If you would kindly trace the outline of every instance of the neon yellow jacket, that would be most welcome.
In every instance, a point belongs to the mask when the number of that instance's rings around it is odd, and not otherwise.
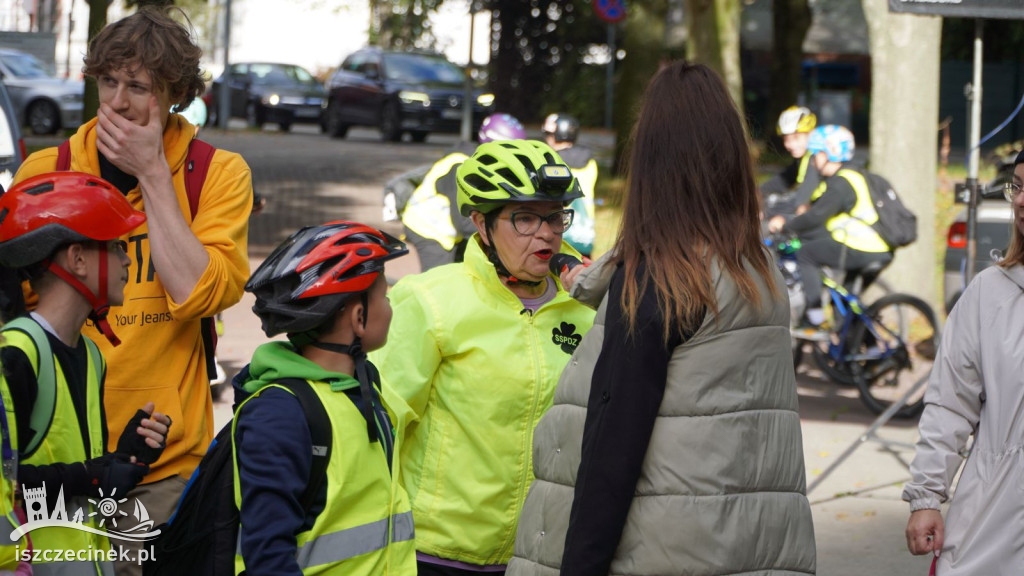
[[[239,302],[249,273],[247,253],[248,219],[252,203],[251,171],[239,155],[218,149],[213,156],[200,198],[198,213],[190,228],[210,255],[207,268],[186,300],[176,304],[166,292],[151,260],[147,223],[121,239],[127,242],[131,262],[123,306],[111,308],[108,320],[123,344],[115,348],[90,324],[82,332],[96,342],[112,369],[106,381],[106,412],[111,452],[126,422],[148,401],[154,401],[157,410],[170,416],[175,425],[171,427],[163,455],[152,467],[144,482],[152,482],[174,475],[189,476],[204,454],[213,436],[212,404],[200,331],[200,321]],[[196,129],[179,115],[170,115],[164,135],[165,156],[170,166],[181,212],[188,221],[190,213],[184,182],[185,156]],[[96,138],[96,120],[91,120],[71,138],[71,170],[100,175]],[[17,172],[15,182],[55,169],[58,148],[49,148],[31,155]],[[135,209],[146,211],[138,186],[126,196]]]
[[[519,514],[532,478],[532,441],[535,424],[551,405],[555,385],[573,350],[593,323],[594,311],[571,298],[560,286],[556,297],[532,314],[524,312],[522,302],[502,284],[474,235],[469,241],[464,262],[442,266],[421,274],[403,278],[388,295],[394,310],[387,346],[371,355],[382,376],[384,385],[400,393],[414,414],[400,451],[404,483],[412,503],[417,550],[434,556],[479,565],[504,564],[511,556]],[[562,252],[576,253],[564,242]]]

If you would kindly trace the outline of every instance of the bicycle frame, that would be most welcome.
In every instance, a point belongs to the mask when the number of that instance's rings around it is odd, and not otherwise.
[[[889,346],[888,339],[883,337],[872,318],[867,315],[859,297],[846,289],[843,285],[826,275],[822,275],[822,283],[828,289],[833,309],[842,319],[841,325],[832,327],[831,332],[838,336],[837,341],[830,339],[828,347],[828,354],[834,361],[846,363],[853,361],[885,359],[895,353],[896,349]],[[877,353],[852,355],[845,353],[844,349],[855,320],[859,320],[865,324],[869,332],[884,348]]]

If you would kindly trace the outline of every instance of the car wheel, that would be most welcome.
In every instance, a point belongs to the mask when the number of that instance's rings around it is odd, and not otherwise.
[[[326,128],[325,131],[331,138],[344,138],[350,126],[342,122],[340,106],[331,102],[328,107],[327,114],[327,118],[325,124]]]
[[[249,102],[246,108],[246,117],[247,123],[250,128],[261,129],[264,123],[264,112],[258,103],[254,102]]]
[[[411,131],[410,133],[412,141],[417,143],[421,143],[425,142],[429,134],[429,131]]]
[[[393,102],[386,103],[382,111],[381,116],[380,128],[382,139],[386,141],[397,142],[401,140],[402,131],[401,130],[401,113],[397,102]]]
[[[49,101],[39,100],[30,105],[27,114],[28,123],[34,135],[47,135],[56,133],[60,125],[60,115],[59,110],[56,105]]]

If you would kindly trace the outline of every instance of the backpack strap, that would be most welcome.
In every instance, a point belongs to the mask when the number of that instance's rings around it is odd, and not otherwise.
[[[22,316],[4,325],[3,333],[14,331],[23,333],[31,340],[36,352],[35,372],[37,381],[37,396],[30,415],[30,427],[33,433],[24,452],[26,456],[33,454],[41,443],[47,432],[54,416],[56,401],[56,368],[52,350],[44,329],[31,318]]]
[[[308,382],[297,378],[285,378],[275,382],[293,393],[299,401],[306,416],[311,436],[313,457],[310,472],[310,479],[300,501],[304,511],[308,512],[312,506],[326,478],[326,474],[332,451],[332,428],[328,414],[321,400]]]
[[[66,171],[70,169],[71,158],[70,141],[65,139],[58,147],[58,154],[55,169],[57,171]]]
[[[202,140],[195,138],[190,143],[186,159],[185,186],[192,220],[194,220],[198,212],[200,195],[216,148]]]

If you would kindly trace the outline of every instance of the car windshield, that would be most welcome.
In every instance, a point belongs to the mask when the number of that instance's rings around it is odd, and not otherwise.
[[[253,83],[266,85],[273,84],[317,84],[316,79],[307,71],[301,67],[289,65],[261,64],[250,64],[249,69]]]
[[[385,72],[387,78],[391,80],[414,82],[462,83],[464,79],[464,73],[460,68],[443,58],[413,54],[391,54],[384,56]]]
[[[31,55],[22,53],[7,53],[0,55],[0,59],[13,75],[20,78],[42,78],[49,77],[49,75],[40,61]]]

